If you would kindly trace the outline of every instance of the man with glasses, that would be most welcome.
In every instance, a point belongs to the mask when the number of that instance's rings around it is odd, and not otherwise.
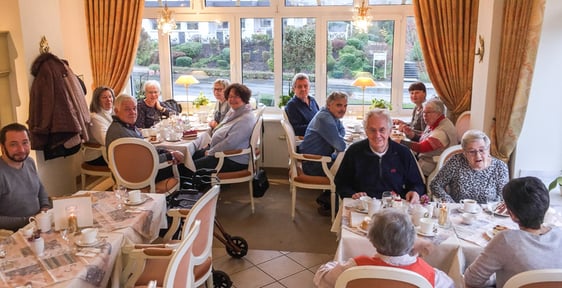
[[[403,131],[410,140],[401,140],[400,143],[405,145],[418,154],[418,161],[424,175],[427,176],[435,169],[436,164],[432,157],[438,156],[447,148],[457,144],[457,135],[455,126],[444,114],[444,104],[437,98],[432,98],[423,106],[423,119],[427,126],[422,133],[418,133],[406,125]]]
[[[491,156],[490,153],[490,139],[486,134],[478,130],[468,130],[463,136],[461,142],[463,153],[452,156],[440,170],[430,184],[430,187],[435,196],[446,202],[458,202],[463,199],[475,199],[479,204],[484,204],[489,200],[498,201],[502,199],[502,189],[509,179],[508,169],[506,164],[502,161]]]
[[[347,149],[341,164],[335,177],[336,191],[342,198],[349,197],[356,199],[365,196],[381,198],[384,191],[392,191],[411,203],[418,203],[421,195],[425,194],[425,186],[416,163],[416,159],[407,148],[388,139],[392,130],[392,122],[388,111],[383,109],[374,109],[366,114],[363,125],[368,139],[354,143]]]

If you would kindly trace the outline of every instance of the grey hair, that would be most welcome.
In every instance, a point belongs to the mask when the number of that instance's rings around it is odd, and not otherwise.
[[[130,95],[124,93],[122,94],[121,94],[115,98],[114,107],[114,111],[116,112],[121,108],[121,104],[125,101],[128,100],[132,101],[136,103],[136,98]]]
[[[341,99],[348,99],[349,97],[347,93],[340,91],[335,91],[331,93],[330,94],[327,98],[327,100],[326,102],[328,105],[332,103],[333,101]]]
[[[408,254],[412,251],[416,235],[415,228],[411,221],[410,216],[400,210],[393,208],[387,208],[389,209],[384,209],[380,212],[373,215],[371,225],[367,237],[376,249],[378,253],[388,256],[400,256]]]
[[[309,77],[307,74],[303,73],[298,73],[294,75],[293,80],[292,78],[291,86],[293,90],[295,89],[295,85],[298,80],[306,80],[310,82]]]
[[[470,142],[481,140],[484,142],[487,149],[490,147],[491,142],[488,136],[483,132],[479,130],[471,129],[473,130],[467,130],[463,135],[461,141],[461,145],[464,150]]]
[[[387,109],[375,108],[375,109],[368,111],[363,121],[363,127],[367,129],[367,124],[370,118],[375,117],[379,118],[383,118],[386,120],[387,124],[387,128],[390,129],[392,128],[392,119]]]
[[[149,87],[156,87],[160,93],[161,91],[161,87],[158,81],[154,80],[148,80],[144,83],[143,87],[143,91],[147,92],[146,91],[146,89]]]
[[[225,79],[224,79],[218,78],[220,79],[216,79],[213,83],[214,84],[218,84],[222,85],[225,90],[227,86],[231,84],[230,83],[229,80]]]
[[[445,108],[445,107],[442,101],[438,98],[433,98],[429,100],[428,100],[424,106],[427,107],[429,106],[430,107],[436,112],[440,114],[444,114]]]

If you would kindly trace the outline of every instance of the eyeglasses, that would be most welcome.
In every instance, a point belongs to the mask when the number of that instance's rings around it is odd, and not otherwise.
[[[225,89],[223,88],[213,88],[213,91],[222,91]]]
[[[485,155],[488,153],[487,149],[480,149],[476,150],[469,150],[464,152],[473,157],[475,157],[478,155],[476,154]]]

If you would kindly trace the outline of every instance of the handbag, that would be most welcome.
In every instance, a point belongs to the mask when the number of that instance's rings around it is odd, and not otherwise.
[[[254,176],[252,186],[253,184],[253,197],[258,198],[263,196],[269,187],[269,183],[265,170],[261,169],[259,169],[255,174]]]

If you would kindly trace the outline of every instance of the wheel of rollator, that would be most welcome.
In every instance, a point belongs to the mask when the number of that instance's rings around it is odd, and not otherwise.
[[[238,236],[232,236],[230,240],[232,241],[229,241],[239,249],[239,251],[237,251],[227,245],[226,248],[227,252],[231,257],[236,258],[241,258],[245,256],[247,254],[248,250],[248,245],[247,241],[243,238]]]
[[[232,286],[232,282],[229,276],[225,272],[218,270],[214,270],[213,273],[213,284],[214,288],[229,288]]]

